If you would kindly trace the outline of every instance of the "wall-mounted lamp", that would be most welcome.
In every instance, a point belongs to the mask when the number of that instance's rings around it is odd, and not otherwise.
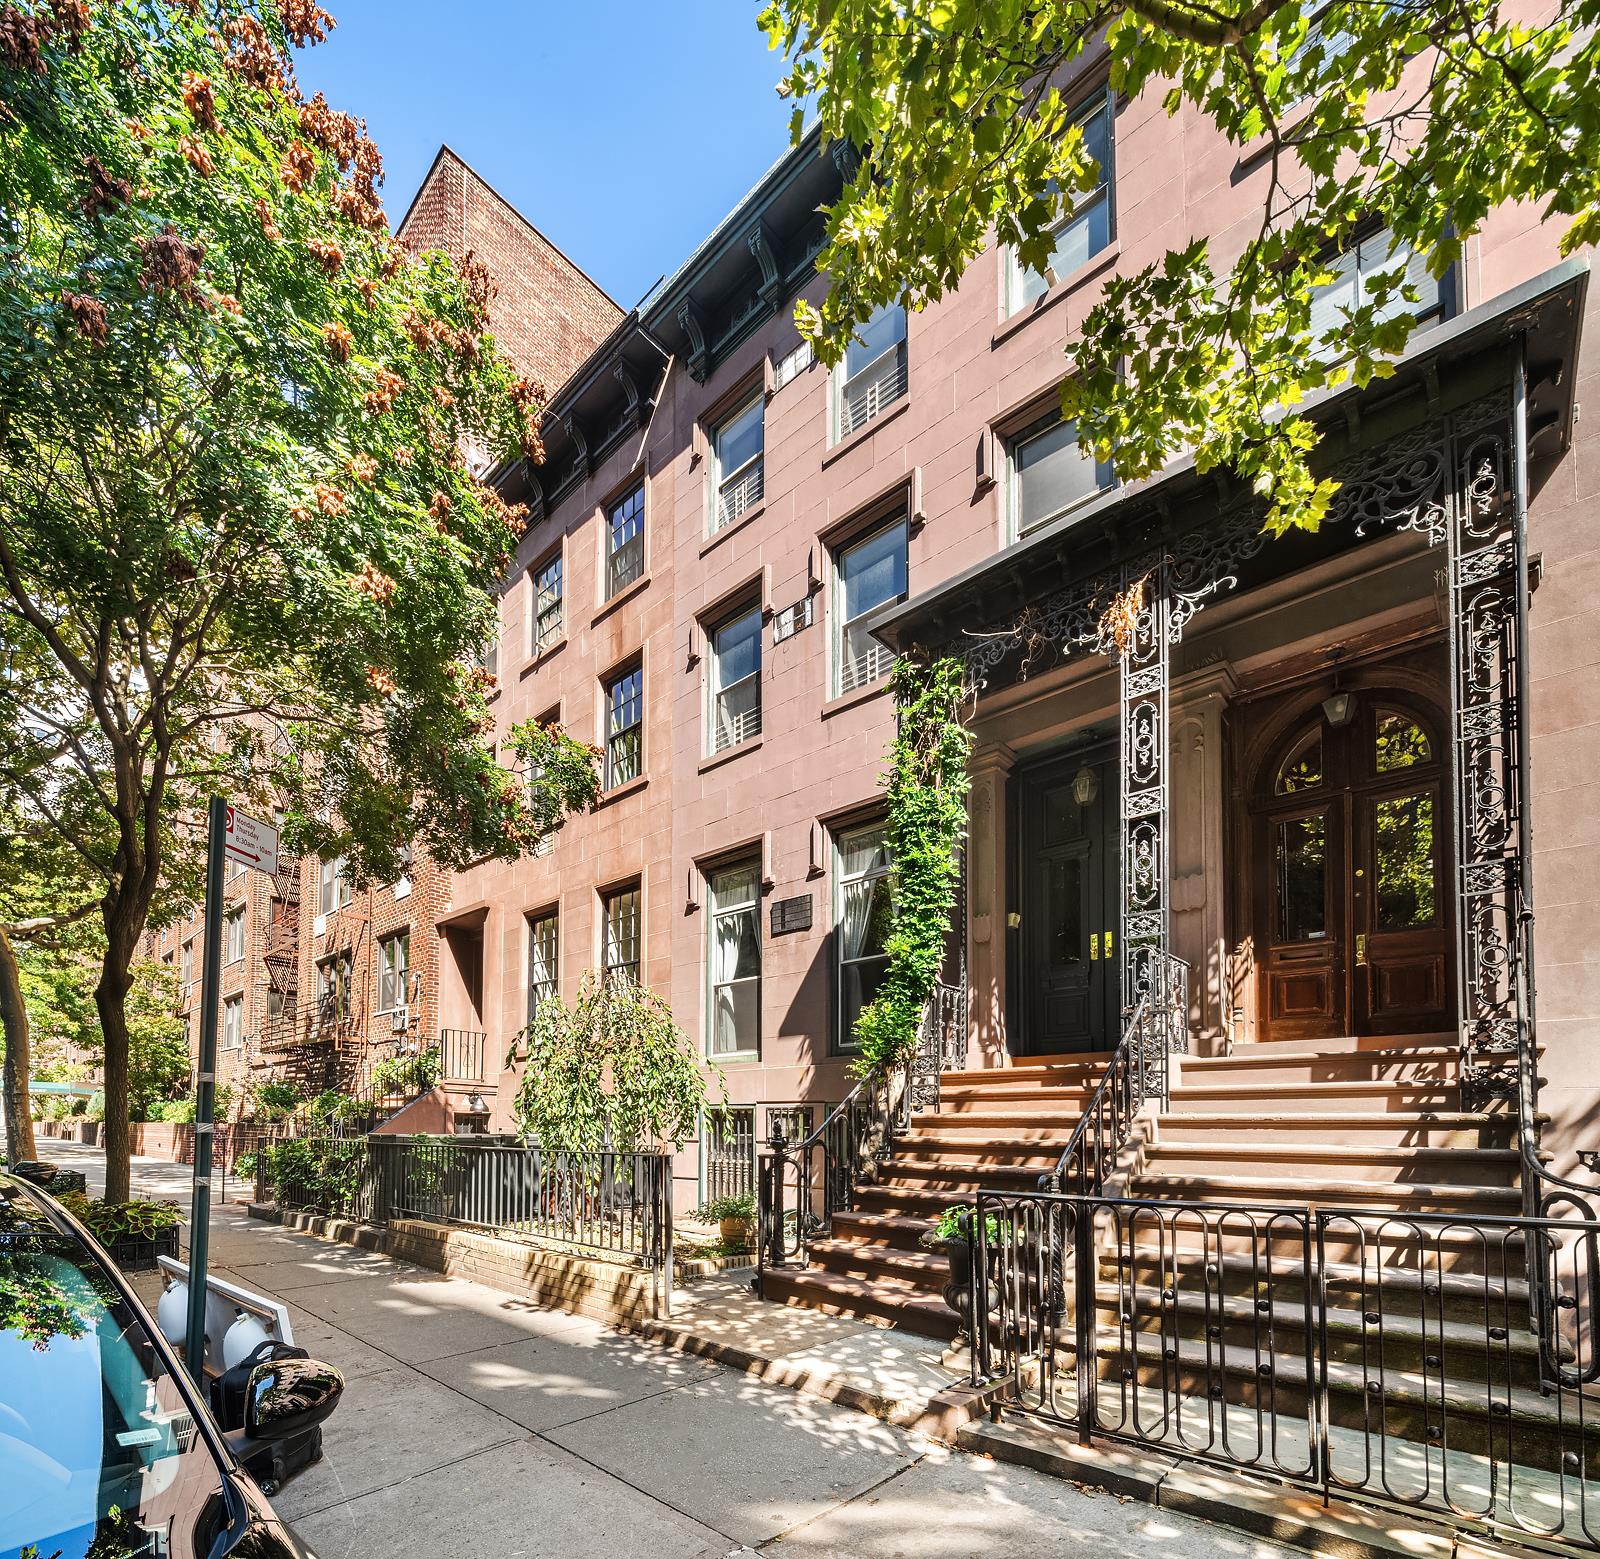
[[[1322,707],[1326,720],[1330,727],[1337,729],[1348,725],[1354,715],[1354,694],[1344,691],[1336,691],[1322,702]]]
[[[1099,789],[1098,780],[1094,771],[1085,763],[1077,772],[1072,781],[1071,789],[1073,797],[1079,806],[1086,807],[1094,801]]]

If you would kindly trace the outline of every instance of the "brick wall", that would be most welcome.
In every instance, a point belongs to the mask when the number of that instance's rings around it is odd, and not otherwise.
[[[542,382],[553,393],[622,318],[621,308],[448,147],[442,147],[397,231],[412,252],[436,247],[457,258],[469,252],[487,265],[498,289],[489,311],[497,342],[523,373]]]

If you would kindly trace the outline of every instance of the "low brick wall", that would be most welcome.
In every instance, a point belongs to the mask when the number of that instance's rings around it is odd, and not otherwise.
[[[398,1220],[388,1229],[253,1203],[249,1215],[318,1236],[372,1250],[436,1272],[461,1277],[529,1299],[541,1307],[586,1316],[618,1327],[635,1328],[661,1316],[660,1285],[654,1273],[600,1258],[547,1249],[490,1235],[417,1220]]]

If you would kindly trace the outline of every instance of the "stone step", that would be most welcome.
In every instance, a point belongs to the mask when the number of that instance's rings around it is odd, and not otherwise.
[[[1280,1082],[1329,1083],[1359,1081],[1431,1081],[1455,1084],[1460,1052],[1454,1047],[1410,1047],[1394,1049],[1321,1052],[1311,1048],[1278,1048],[1274,1046],[1250,1046],[1225,1057],[1184,1057],[1179,1066],[1183,1086],[1231,1082]]]
[[[1068,1131],[1033,1138],[983,1133],[956,1135],[942,1132],[915,1132],[898,1140],[896,1155],[919,1160],[937,1158],[941,1163],[1011,1167],[1035,1167],[1041,1171],[1052,1169],[1072,1132]]]
[[[1081,1117],[1076,1113],[974,1112],[930,1112],[914,1117],[909,1131],[898,1142],[909,1151],[920,1151],[921,1142],[935,1139],[943,1146],[997,1142],[1056,1145],[1058,1151],[1070,1137]]]
[[[1157,1135],[1160,1144],[1207,1141],[1217,1136],[1232,1137],[1248,1131],[1252,1142],[1314,1145],[1343,1140],[1364,1146],[1499,1147],[1509,1145],[1516,1135],[1516,1120],[1511,1116],[1458,1111],[1312,1111],[1263,1115],[1219,1110],[1215,1112],[1173,1111],[1161,1115]]]
[[[893,1277],[913,1285],[923,1292],[936,1296],[948,1280],[949,1270],[948,1258],[940,1252],[866,1243],[844,1238],[814,1240],[809,1247],[813,1267],[847,1276],[870,1279]]]
[[[1437,1049],[1446,1048],[1454,1050],[1458,1045],[1458,1036],[1450,1031],[1434,1031],[1401,1036],[1389,1035],[1348,1035],[1309,1040],[1262,1040],[1242,1043],[1233,1050],[1234,1055],[1259,1051],[1270,1052],[1279,1049],[1317,1052],[1322,1054],[1418,1048]]]
[[[978,1189],[1005,1191],[1024,1191],[1037,1189],[1040,1176],[1054,1167],[1054,1156],[1043,1158],[1037,1165],[984,1163],[939,1158],[911,1159],[898,1155],[884,1167],[877,1184],[881,1186],[947,1187],[951,1196],[971,1201]]]
[[[1111,1051],[1082,1054],[1027,1058],[1002,1067],[949,1070],[940,1074],[940,1088],[990,1083],[1000,1085],[1045,1081],[1054,1078],[1066,1078],[1074,1081],[1097,1080],[1112,1059]]]
[[[1430,1318],[1474,1322],[1486,1313],[1524,1318],[1529,1314],[1530,1292],[1523,1276],[1522,1243],[1518,1240],[1496,1252],[1490,1273],[1442,1270],[1431,1260],[1423,1258],[1413,1241],[1380,1253],[1369,1245],[1357,1252],[1359,1261],[1322,1260],[1321,1271],[1330,1303],[1365,1311],[1379,1301],[1397,1303],[1413,1313],[1425,1302]],[[1132,1249],[1106,1250],[1100,1256],[1100,1275],[1103,1280],[1181,1289],[1186,1284],[1206,1286],[1224,1294],[1271,1296],[1275,1302],[1302,1302],[1306,1296],[1306,1268],[1302,1243],[1298,1238],[1234,1251],[1154,1241],[1136,1241]],[[1385,1264],[1379,1255],[1396,1258]]]
[[[1412,1181],[1440,1185],[1506,1188],[1515,1183],[1522,1159],[1515,1148],[1442,1147],[1333,1142],[1283,1142],[1270,1137],[1230,1137],[1218,1130],[1205,1140],[1158,1141],[1146,1146],[1146,1174],[1201,1176],[1215,1171],[1280,1176],[1287,1182],[1324,1179],[1333,1172],[1343,1181],[1369,1182],[1383,1195],[1392,1183],[1406,1190]]]
[[[954,1338],[959,1324],[957,1316],[941,1301],[911,1284],[892,1277],[870,1280],[812,1268],[766,1269],[761,1278],[763,1298],[938,1339]]]
[[[905,1214],[897,1211],[863,1209],[833,1214],[832,1233],[835,1240],[847,1240],[856,1244],[881,1246],[903,1250],[916,1250],[921,1237],[932,1227],[932,1215]]]
[[[941,1090],[940,1114],[1008,1115],[1029,1120],[1067,1120],[1075,1124],[1092,1097],[1094,1088],[1039,1087],[1008,1091],[996,1090]]]
[[[888,1213],[903,1217],[920,1217],[931,1220],[952,1205],[973,1202],[970,1180],[964,1193],[959,1187],[935,1184],[914,1186],[892,1185],[873,1185],[859,1188],[856,1194],[857,1207],[863,1211]]]
[[[1405,1080],[1317,1081],[1280,1080],[1276,1082],[1220,1081],[1191,1082],[1186,1079],[1172,1088],[1169,1098],[1169,1113],[1206,1113],[1217,1110],[1245,1113],[1259,1105],[1263,1113],[1277,1113],[1302,1107],[1332,1113],[1349,1111],[1367,1113],[1382,1111],[1460,1110],[1460,1089],[1454,1082]]]
[[[1521,1191],[1512,1187],[1465,1186],[1431,1182],[1395,1183],[1297,1176],[1291,1181],[1282,1176],[1259,1176],[1208,1171],[1203,1173],[1145,1173],[1137,1177],[1129,1195],[1166,1200],[1254,1204],[1263,1208],[1328,1204],[1362,1210],[1406,1212],[1476,1212],[1494,1215],[1517,1215],[1521,1209]]]

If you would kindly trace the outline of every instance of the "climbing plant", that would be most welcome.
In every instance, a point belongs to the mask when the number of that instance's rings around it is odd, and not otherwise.
[[[960,852],[966,836],[969,756],[973,738],[962,717],[968,694],[963,664],[949,657],[926,664],[902,657],[896,660],[890,683],[898,706],[898,724],[887,773],[887,834],[892,863],[892,917],[886,947],[888,966],[882,984],[855,1022],[855,1036],[861,1049],[856,1067],[864,1076],[894,1064],[911,1054],[942,961],[959,884]]]

